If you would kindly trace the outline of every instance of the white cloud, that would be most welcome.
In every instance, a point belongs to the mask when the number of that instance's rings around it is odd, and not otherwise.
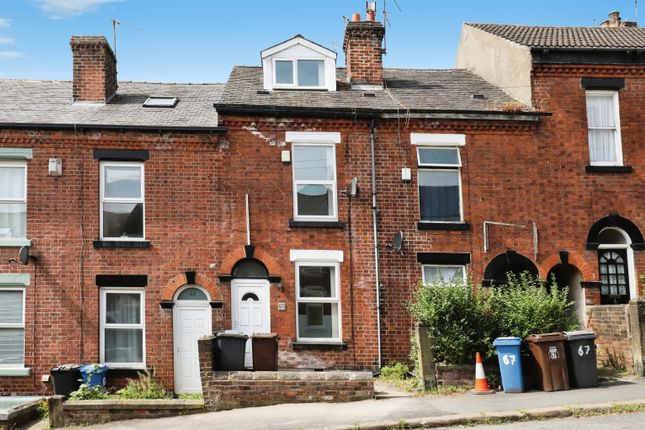
[[[0,36],[0,45],[5,44],[12,44],[14,43],[14,39]]]
[[[12,51],[0,51],[0,60],[8,60],[20,58],[24,57],[24,54],[20,52]]]
[[[0,16],[0,27],[6,27],[10,26],[11,22],[10,20],[6,18],[1,18]]]
[[[93,10],[98,6],[102,4],[113,3],[122,1],[124,0],[37,0],[40,4],[42,10],[50,14],[51,17],[55,19],[62,19],[74,16]]]

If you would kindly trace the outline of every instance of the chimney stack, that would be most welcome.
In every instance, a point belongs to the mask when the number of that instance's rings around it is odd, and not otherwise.
[[[70,41],[73,57],[73,102],[80,102],[107,103],[116,95],[117,85],[116,57],[105,37],[101,36],[72,36]]]
[[[382,23],[375,21],[375,11],[369,9],[365,21],[353,20],[347,23],[344,38],[343,49],[345,53],[345,62],[347,70],[347,79],[353,89],[367,89],[371,90],[383,88],[383,71],[382,56],[385,52],[382,48],[382,43],[385,33],[385,29]]]
[[[637,27],[637,23],[634,21],[622,21],[619,11],[615,11],[608,14],[608,20],[601,23],[601,27],[608,27],[612,28],[625,27]]]

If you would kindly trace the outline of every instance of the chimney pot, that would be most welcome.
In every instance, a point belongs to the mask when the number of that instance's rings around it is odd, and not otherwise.
[[[352,16],[352,21],[355,22],[359,22],[361,19],[361,17],[359,13],[354,13]]]
[[[375,20],[375,12],[373,11],[368,11],[366,14],[366,20],[370,22],[374,22]]]

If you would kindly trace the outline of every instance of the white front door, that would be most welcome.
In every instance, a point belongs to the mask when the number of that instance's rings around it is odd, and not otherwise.
[[[198,339],[203,336],[212,334],[211,309],[209,302],[205,301],[176,301],[173,310],[174,344],[174,384],[176,393],[202,393],[201,385],[198,349]]]
[[[256,333],[270,333],[269,280],[255,279],[234,279],[231,284],[232,292],[232,328],[250,336]],[[245,367],[252,368],[252,353],[251,340],[249,339],[246,346],[245,361]]]

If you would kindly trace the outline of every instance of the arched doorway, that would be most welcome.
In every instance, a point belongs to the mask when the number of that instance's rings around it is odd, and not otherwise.
[[[551,284],[552,279],[554,279],[559,288],[568,288],[568,300],[574,303],[574,308],[579,321],[582,325],[585,320],[585,294],[581,284],[583,278],[582,274],[578,268],[568,263],[566,264],[559,264],[551,268],[547,276],[547,285]]]
[[[507,274],[512,273],[518,276],[524,272],[528,272],[532,277],[537,277],[539,273],[538,269],[532,261],[526,257],[514,251],[508,251],[497,256],[490,261],[485,270],[484,275],[483,285],[492,286],[504,285],[507,281]]]
[[[197,343],[198,338],[212,333],[212,315],[208,292],[199,285],[186,285],[177,290],[174,298],[173,315],[174,368],[174,385],[176,393],[202,393],[201,384]]]
[[[606,227],[597,235],[598,247],[598,265],[601,287],[601,304],[624,304],[629,302],[630,298],[636,296],[636,282],[632,243],[630,236],[623,230],[617,227]]]
[[[238,261],[232,269],[231,292],[231,300],[232,328],[250,336],[255,333],[265,333],[270,332],[271,325],[270,320],[270,301],[269,274],[265,265],[259,260],[252,258],[245,258]],[[245,356],[245,367],[252,368],[252,354],[251,341],[248,339]]]

